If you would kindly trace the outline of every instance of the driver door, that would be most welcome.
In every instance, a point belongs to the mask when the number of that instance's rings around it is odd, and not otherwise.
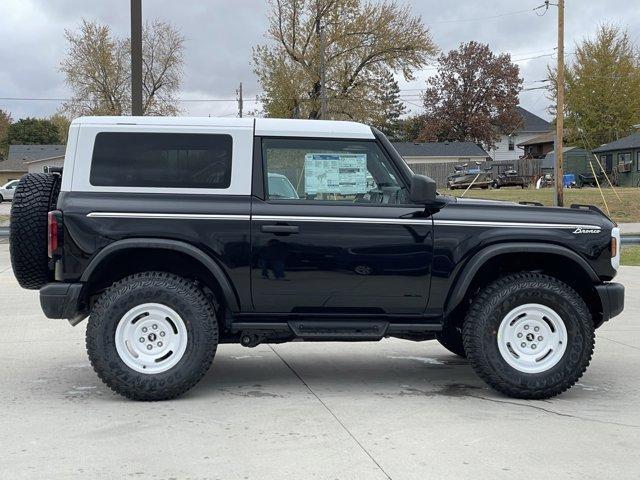
[[[256,312],[284,313],[379,314],[419,314],[425,311],[428,296],[432,253],[432,218],[424,213],[424,207],[410,204],[408,198],[408,186],[384,151],[375,141],[286,138],[263,138],[261,142],[262,168],[258,182],[262,182],[263,198],[252,197],[252,296]]]

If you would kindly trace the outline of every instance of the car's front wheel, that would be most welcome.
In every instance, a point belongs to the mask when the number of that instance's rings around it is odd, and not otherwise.
[[[495,281],[482,290],[474,300],[468,313],[463,328],[463,339],[465,351],[471,364],[480,377],[498,391],[515,398],[542,399],[558,395],[574,385],[583,374],[590,362],[594,348],[594,323],[590,312],[582,298],[569,286],[555,278],[537,273],[521,273],[507,276]]]
[[[193,387],[204,375],[211,365],[218,343],[218,327],[213,306],[200,289],[188,280],[168,273],[158,272],[145,272],[127,277],[116,283],[101,295],[92,309],[86,334],[87,351],[93,368],[104,383],[116,392],[128,398],[139,400],[164,400],[177,397]]]

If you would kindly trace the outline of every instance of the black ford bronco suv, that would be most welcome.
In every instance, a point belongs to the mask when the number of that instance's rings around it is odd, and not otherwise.
[[[435,339],[452,352],[467,359],[479,375],[494,388],[512,397],[538,399],[554,396],[573,386],[587,368],[593,353],[595,329],[623,310],[624,287],[612,282],[619,264],[620,230],[595,207],[547,208],[541,206],[454,198],[437,194],[433,180],[413,173],[381,132],[361,124],[345,122],[263,119],[85,117],[72,122],[63,170],[24,176],[17,188],[11,211],[10,247],[13,270],[22,287],[39,290],[44,315],[76,325],[89,316],[85,340],[91,364],[102,380],[116,392],[137,400],[173,399],[193,387],[209,368],[219,343],[239,342],[243,346],[293,341],[371,341],[391,337],[420,341]]]

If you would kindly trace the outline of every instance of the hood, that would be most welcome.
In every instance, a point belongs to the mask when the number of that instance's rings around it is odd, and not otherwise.
[[[515,202],[472,198],[457,198],[449,203],[443,210],[455,216],[469,220],[488,221],[509,221],[518,222],[571,224],[576,225],[591,225],[606,229],[611,229],[616,225],[603,213],[585,208],[554,207],[533,205],[523,205]]]

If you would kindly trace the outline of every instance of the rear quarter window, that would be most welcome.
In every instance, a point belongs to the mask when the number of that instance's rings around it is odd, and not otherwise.
[[[96,135],[93,152],[90,174],[90,183],[95,186],[178,188],[197,188],[224,189],[229,187],[231,181],[232,139],[231,135],[215,134],[193,134],[171,133],[102,132]]]

